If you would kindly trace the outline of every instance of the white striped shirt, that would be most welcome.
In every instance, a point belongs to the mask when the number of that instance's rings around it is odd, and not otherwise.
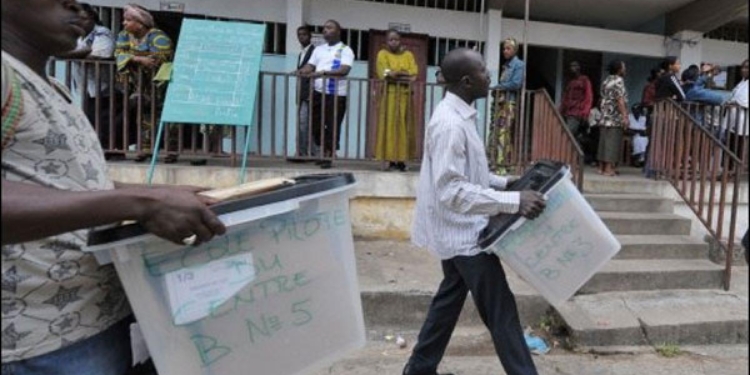
[[[520,192],[501,192],[491,188],[504,189],[507,182],[505,178],[490,174],[483,144],[476,130],[476,110],[460,98],[449,92],[437,107],[427,127],[424,144],[424,152],[417,192],[417,197],[412,234],[412,242],[419,247],[424,247],[441,259],[448,259],[458,256],[471,256],[479,254],[478,238],[491,216],[501,213],[517,213],[519,208]]]

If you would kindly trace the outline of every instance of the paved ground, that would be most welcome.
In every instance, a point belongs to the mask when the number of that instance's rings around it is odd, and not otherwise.
[[[680,347],[683,353],[674,357],[666,358],[651,350],[644,351],[640,349],[630,353],[614,354],[558,354],[538,356],[534,357],[540,375],[748,375],[748,346]],[[399,375],[408,356],[408,349],[398,350],[393,343],[393,349],[387,349],[382,345],[371,346],[336,364],[315,373],[315,375]],[[496,357],[449,357],[443,361],[440,371],[453,372],[457,375],[505,375]]]

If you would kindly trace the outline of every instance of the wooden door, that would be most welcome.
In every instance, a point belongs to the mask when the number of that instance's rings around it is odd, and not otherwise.
[[[424,134],[425,118],[425,108],[427,65],[427,61],[429,46],[429,36],[424,34],[401,34],[402,45],[414,55],[418,68],[417,81],[413,84],[412,99],[412,104],[414,120],[414,128],[410,132],[410,144],[411,158],[416,159],[422,156],[422,142]],[[370,80],[368,103],[366,157],[373,159],[376,141],[380,98],[382,91],[382,82],[376,73],[376,61],[378,52],[386,47],[387,30],[370,30],[369,31],[369,47],[368,76]]]

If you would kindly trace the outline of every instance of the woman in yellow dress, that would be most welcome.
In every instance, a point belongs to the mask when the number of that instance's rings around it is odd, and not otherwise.
[[[383,89],[380,96],[375,156],[377,160],[389,161],[389,170],[406,171],[406,162],[409,158],[410,152],[410,134],[413,130],[414,116],[412,109],[412,84],[416,79],[418,68],[413,54],[402,47],[400,32],[391,29],[387,35],[387,48],[379,51],[376,64],[378,78],[384,79]]]

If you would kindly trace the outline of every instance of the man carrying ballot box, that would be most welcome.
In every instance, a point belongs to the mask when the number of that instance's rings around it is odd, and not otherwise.
[[[403,371],[403,375],[435,375],[458,319],[469,290],[482,319],[490,331],[498,357],[508,375],[537,375],[536,369],[525,341],[514,297],[510,290],[501,264],[496,255],[483,252],[478,245],[478,240],[491,215],[519,213],[530,219],[538,217],[545,208],[544,196],[534,191],[502,192],[511,179],[490,174],[483,143],[476,131],[476,111],[472,106],[473,101],[488,96],[490,76],[482,57],[478,52],[468,49],[459,49],[449,52],[440,67],[448,92],[434,112],[426,131],[423,160],[419,180],[412,240],[417,246],[424,247],[441,259],[444,278],[433,300],[411,356]]]
[[[2,5],[2,370],[2,374],[29,375],[125,375],[131,366],[130,328],[131,310],[114,268],[98,264],[93,254],[82,251],[88,242],[86,229],[127,220],[135,220],[152,233],[179,244],[199,244],[225,232],[225,227],[207,207],[213,200],[197,196],[198,187],[155,187],[114,183],[110,180],[101,146],[93,127],[62,85],[46,76],[45,69],[50,57],[70,51],[85,33],[83,26],[86,15],[75,0],[3,0]]]

